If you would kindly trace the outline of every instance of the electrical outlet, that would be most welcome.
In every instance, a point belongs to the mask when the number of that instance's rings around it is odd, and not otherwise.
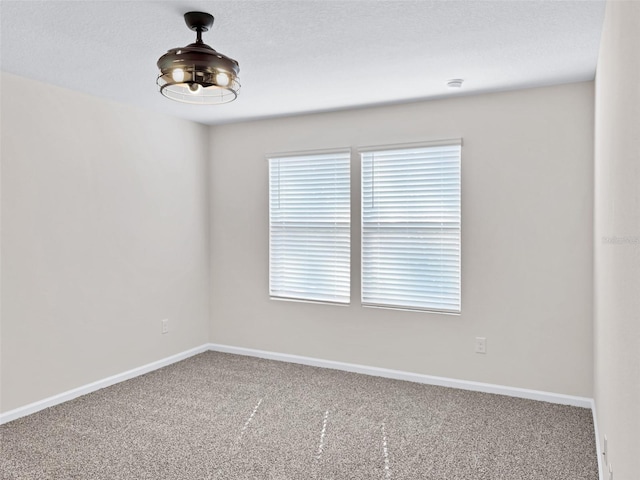
[[[608,450],[608,440],[606,435],[604,435],[603,448],[602,454],[604,458],[605,464],[606,465],[608,464],[608,460],[607,456]]]
[[[165,334],[169,332],[169,321],[168,319],[164,319],[161,321],[162,327],[162,334]]]
[[[476,337],[475,340],[475,352],[481,354],[486,354],[486,338],[484,337]]]

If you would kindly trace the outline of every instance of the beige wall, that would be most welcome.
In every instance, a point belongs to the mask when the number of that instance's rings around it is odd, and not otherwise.
[[[640,163],[640,28],[640,3],[634,2],[608,1],[596,79],[595,226],[595,395],[601,444],[604,434],[608,437],[608,457],[616,479],[636,479],[640,474]]]
[[[592,326],[593,83],[587,83],[367,109],[259,121],[212,127],[210,153],[212,342],[415,372],[583,396],[592,396]],[[359,186],[354,180],[352,239],[352,305],[345,307],[269,300],[268,293],[268,202],[266,153],[421,141],[456,137],[463,137],[463,180],[462,315],[456,316],[365,308],[359,304]],[[488,355],[474,354],[475,336],[487,336]],[[357,180],[360,166],[354,155],[352,174]]]
[[[2,235],[1,412],[8,410],[191,348],[207,341],[444,376],[584,396],[592,396],[592,189],[593,83],[587,83],[394,106],[277,119],[206,128],[13,76],[2,74]],[[359,163],[354,155],[352,305],[345,307],[275,301],[268,299],[268,222],[266,153],[452,138],[463,137],[463,314],[455,316],[363,308],[359,305]],[[473,353],[474,336],[488,337],[488,355]],[[160,335],[160,319],[170,318],[171,333]]]
[[[208,333],[207,144],[208,129],[196,124],[138,110],[11,75],[2,74],[2,266],[1,411],[6,411],[208,342]],[[162,318],[170,319],[170,334],[161,335]]]

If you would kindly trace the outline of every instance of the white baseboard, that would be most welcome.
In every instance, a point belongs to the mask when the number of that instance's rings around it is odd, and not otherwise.
[[[144,374],[209,350],[209,345],[206,344],[130,370],[85,385],[12,410],[0,414],[0,425],[34,413],[49,407],[54,406],[92,392]]]
[[[593,418],[594,429],[595,437],[596,451],[597,455],[598,467],[599,479],[604,480],[605,476],[604,465],[604,460],[603,456],[600,442],[600,438],[597,420],[596,406],[595,399],[591,399],[591,407]]]
[[[508,396],[587,408],[592,408],[592,398],[574,396],[493,384],[447,378],[376,367],[341,362],[308,357],[212,343],[208,348],[213,351],[249,356],[345,371],[419,383]]]
[[[0,425],[58,404],[155,370],[190,357],[208,350],[255,357],[357,373],[432,385],[496,394],[592,409],[595,423],[595,405],[592,399],[588,398],[492,384],[447,378],[376,367],[348,363],[295,355],[211,343],[200,346],[122,373],[82,386],[0,414]],[[598,451],[598,461],[601,462],[599,439],[596,428],[596,443]]]

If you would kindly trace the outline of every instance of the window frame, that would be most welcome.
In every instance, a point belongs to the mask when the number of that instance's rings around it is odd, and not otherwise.
[[[353,152],[351,147],[320,149],[315,150],[293,151],[281,153],[271,153],[264,155],[267,162],[268,188],[268,220],[269,240],[268,263],[267,273],[268,275],[268,291],[270,300],[328,305],[341,306],[347,307],[351,305],[352,289],[352,250],[353,230],[352,225],[353,219],[352,204],[353,200],[352,177],[352,170]],[[292,158],[321,156],[335,154],[345,154],[348,160],[348,185],[349,191],[348,198],[349,212],[348,229],[349,233],[348,238],[348,248],[349,252],[348,257],[348,293],[346,302],[289,296],[276,295],[272,294],[272,277],[271,273],[272,265],[272,230],[271,197],[272,188],[271,179],[271,160],[279,160]]]
[[[463,196],[462,187],[462,173],[463,141],[461,137],[452,138],[413,143],[391,144],[357,147],[360,166],[360,176],[359,180],[360,192],[360,237],[359,241],[360,253],[360,303],[362,307],[439,314],[459,316],[462,314],[463,299],[462,252],[463,223],[462,214]],[[364,174],[364,154],[378,152],[397,150],[426,148],[440,146],[460,146],[459,165],[459,179],[460,183],[459,192],[459,232],[458,271],[459,275],[458,288],[458,310],[395,305],[384,303],[364,302],[364,270],[365,266],[364,257],[364,237],[365,233],[364,224],[365,203]]]

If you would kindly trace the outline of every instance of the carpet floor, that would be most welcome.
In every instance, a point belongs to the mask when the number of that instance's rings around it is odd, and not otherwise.
[[[181,362],[0,426],[0,470],[2,479],[179,480],[299,479],[304,480],[446,480],[598,480],[592,413],[587,409],[419,384],[222,353],[206,352]]]

